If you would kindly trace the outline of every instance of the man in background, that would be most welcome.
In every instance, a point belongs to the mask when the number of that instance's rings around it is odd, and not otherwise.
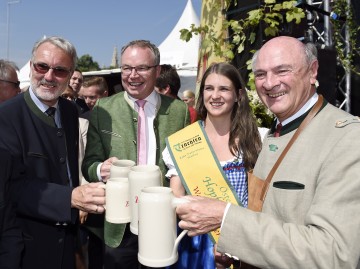
[[[160,74],[157,78],[156,81],[155,88],[158,93],[168,96],[175,99],[180,99],[178,96],[179,89],[180,91],[181,83],[180,78],[175,68],[172,66],[168,64],[162,64],[161,66],[160,64],[161,69]]]
[[[86,104],[91,111],[95,105],[96,101],[100,98],[109,96],[108,95],[108,88],[106,80],[102,77],[92,77],[85,79],[85,80],[82,85],[79,93],[79,97],[85,100]]]
[[[79,92],[81,88],[83,81],[83,76],[80,70],[79,69],[75,69],[70,80],[69,85],[73,90],[76,94],[73,101],[74,101],[77,107],[79,114],[80,115],[81,115],[86,112],[89,111],[89,107],[86,105],[85,101],[81,98],[79,98]]]
[[[0,60],[0,103],[1,103],[8,100],[9,99],[14,97],[20,93],[20,83],[18,79],[17,73],[18,67],[13,62],[1,59]]]
[[[172,66],[168,64],[162,64],[161,67],[160,75],[157,77],[155,86],[156,91],[161,94],[168,96],[172,98],[180,100],[179,96],[178,98],[178,93],[181,87],[181,81],[179,76],[175,68]],[[189,106],[190,120],[191,124],[197,120],[197,113],[195,109],[193,107]]]
[[[69,85],[70,85],[73,90],[77,93],[79,93],[80,90],[83,82],[83,76],[80,70],[79,69],[75,69],[70,79]]]

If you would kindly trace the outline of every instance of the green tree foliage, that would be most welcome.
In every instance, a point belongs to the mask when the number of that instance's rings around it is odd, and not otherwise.
[[[77,66],[77,67],[81,72],[92,71],[96,71],[100,70],[99,64],[95,61],[93,59],[89,54],[86,54],[82,56],[78,59]]]

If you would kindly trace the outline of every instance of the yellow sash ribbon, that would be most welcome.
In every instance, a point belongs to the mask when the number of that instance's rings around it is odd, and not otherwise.
[[[183,185],[186,190],[187,194],[212,198],[231,203],[241,205],[236,193],[232,186],[228,181],[217,158],[200,121],[198,121],[173,134],[166,139],[167,146]],[[211,238],[214,243],[217,243],[220,232],[218,229],[210,233]]]

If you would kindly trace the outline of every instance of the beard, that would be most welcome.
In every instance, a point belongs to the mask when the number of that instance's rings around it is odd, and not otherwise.
[[[32,79],[31,82],[31,86],[35,95],[41,100],[47,102],[56,101],[59,97],[64,91],[66,89],[67,83],[61,84],[60,84],[56,82],[47,81],[43,79],[39,81]],[[42,86],[50,87],[50,89],[46,89],[41,87]]]

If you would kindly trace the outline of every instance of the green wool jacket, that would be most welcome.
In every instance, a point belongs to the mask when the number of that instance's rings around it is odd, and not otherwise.
[[[91,113],[87,138],[87,142],[85,155],[82,166],[83,176],[90,182],[98,182],[97,171],[97,165],[111,157],[116,157],[119,159],[128,159],[137,162],[137,147],[136,143],[137,137],[137,122],[138,114],[128,102],[126,92],[121,92],[112,96],[99,99]],[[165,138],[190,124],[190,120],[189,111],[187,105],[183,102],[160,94],[160,102],[154,122],[154,130],[157,144],[156,153],[156,163],[160,168],[162,174],[165,175],[167,169],[162,159],[162,152],[166,146]],[[105,221],[104,230],[105,243],[111,247],[116,247],[120,245],[125,229],[125,224],[112,224]],[[163,185],[168,186],[170,185],[163,175]]]

